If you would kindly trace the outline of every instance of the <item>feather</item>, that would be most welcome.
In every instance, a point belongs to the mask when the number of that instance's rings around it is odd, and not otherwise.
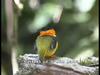
[[[57,44],[57,40],[56,37],[52,37],[52,41],[50,46],[50,50],[55,49]]]
[[[45,35],[52,36],[56,36],[56,33],[54,29],[50,29],[46,31],[41,31],[40,34],[40,36],[47,36]]]

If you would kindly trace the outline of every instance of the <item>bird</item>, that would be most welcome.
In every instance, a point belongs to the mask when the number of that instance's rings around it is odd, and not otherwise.
[[[41,61],[45,61],[46,60],[51,59],[56,56],[55,55],[55,54],[58,48],[58,42],[56,36],[56,31],[53,29],[49,29],[45,31],[40,31],[40,33],[36,40],[37,53],[39,54],[39,57]]]

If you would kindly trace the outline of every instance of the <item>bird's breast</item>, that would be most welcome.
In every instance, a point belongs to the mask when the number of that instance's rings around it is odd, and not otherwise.
[[[52,37],[46,36],[48,37],[38,37],[36,41],[36,45],[38,50],[38,54],[42,57],[47,57],[52,56],[55,52],[57,48],[57,41],[54,41],[56,40]]]

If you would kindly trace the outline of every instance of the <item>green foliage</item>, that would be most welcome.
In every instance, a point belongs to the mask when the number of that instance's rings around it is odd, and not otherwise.
[[[80,58],[79,64],[86,66],[94,67],[93,66],[95,67],[99,65],[99,61],[98,58],[94,57],[87,57],[89,58],[81,59]]]
[[[38,32],[44,28],[46,28],[51,27],[56,29],[59,43],[59,49],[57,53],[58,56],[62,56],[67,55],[65,56],[73,57],[80,53],[81,53],[81,51],[87,48],[92,48],[94,52],[95,53],[95,50],[97,54],[98,48],[98,40],[94,41],[93,42],[91,38],[94,33],[95,29],[95,27],[98,27],[98,12],[96,12],[98,7],[98,5],[97,0],[95,3],[92,9],[88,12],[81,12],[77,10],[78,8],[71,7],[74,6],[75,2],[71,0],[62,0],[64,1],[58,0],[49,0],[41,2],[38,8],[34,10],[30,7],[29,2],[25,0],[22,1],[23,7],[22,11],[21,9],[20,11],[20,15],[18,17],[18,41],[21,47],[22,49],[23,47],[23,51],[28,52],[28,51],[31,52],[34,44],[31,43],[35,43],[35,40],[38,34]],[[6,35],[5,18],[6,18],[5,14],[3,14],[6,11],[2,11],[2,22],[3,26],[2,24],[3,31],[2,34],[5,35]],[[61,17],[58,23],[53,23],[55,22],[54,20],[60,17],[58,17],[58,16],[62,16]],[[85,44],[87,45],[81,46],[82,43],[83,45],[85,41]],[[59,14],[59,12],[62,12],[62,14],[60,15]],[[96,13],[92,15],[93,12],[95,12]],[[3,10],[5,9],[3,8],[2,8]],[[32,0],[34,1],[36,0]],[[62,9],[63,7],[63,11]],[[84,41],[82,41],[83,39]],[[35,31],[37,32],[34,32]]]

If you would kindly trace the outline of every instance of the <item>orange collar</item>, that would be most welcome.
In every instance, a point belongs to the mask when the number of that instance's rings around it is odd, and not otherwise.
[[[40,36],[46,36],[46,35],[50,36],[54,36],[55,38],[56,34],[56,33],[54,29],[50,29],[46,31],[41,31],[40,34]]]

